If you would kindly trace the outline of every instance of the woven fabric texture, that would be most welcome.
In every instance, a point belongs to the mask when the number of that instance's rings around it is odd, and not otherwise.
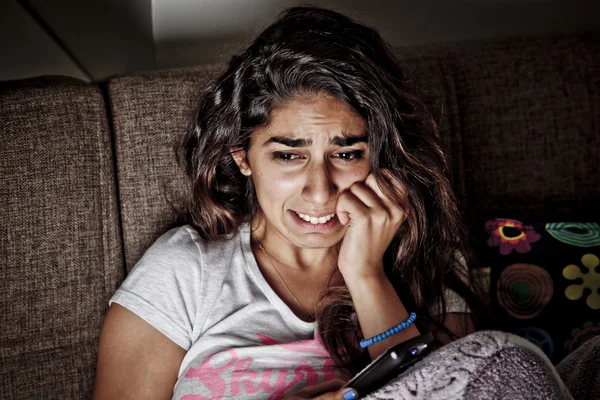
[[[100,328],[107,306],[107,301],[123,278],[122,248],[119,232],[111,144],[103,97],[98,88],[70,78],[47,77],[0,84],[0,214],[0,327],[0,399],[82,399],[91,397]]]
[[[440,95],[439,103],[445,114],[440,127],[444,148],[452,162],[451,173],[454,187],[470,227],[473,231],[486,218],[504,215],[531,220],[599,220],[600,214],[597,204],[600,199],[600,43],[598,34],[569,35],[504,39],[486,43],[478,42],[431,46],[414,51],[408,56],[419,61],[413,64],[409,59],[409,68],[414,70],[417,81],[436,90]],[[435,66],[435,70],[423,69],[423,65]]]
[[[110,109],[113,125],[118,172],[117,176],[119,189],[126,264],[129,271],[156,238],[177,223],[177,215],[171,204],[176,208],[181,205],[179,201],[184,183],[182,171],[177,167],[174,150],[174,142],[190,124],[199,95],[211,78],[215,77],[223,66],[210,66],[201,68],[143,73],[137,75],[118,77],[108,83],[107,90],[110,97]]]

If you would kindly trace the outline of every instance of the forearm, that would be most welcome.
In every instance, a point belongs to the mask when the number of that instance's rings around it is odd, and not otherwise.
[[[380,276],[358,277],[354,279],[347,279],[346,283],[352,297],[364,338],[370,338],[387,330],[406,320],[409,314],[383,271]],[[368,348],[371,359],[374,359],[385,351],[389,347],[420,335],[417,327],[413,324],[407,328],[373,345]]]

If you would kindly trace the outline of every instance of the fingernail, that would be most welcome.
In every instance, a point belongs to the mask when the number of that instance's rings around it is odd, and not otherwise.
[[[344,391],[343,398],[346,400],[356,400],[357,398],[356,393],[351,389],[350,389],[345,392]]]

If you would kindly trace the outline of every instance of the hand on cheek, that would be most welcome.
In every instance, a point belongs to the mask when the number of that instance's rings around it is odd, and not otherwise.
[[[337,217],[342,225],[349,225],[341,244],[338,260],[338,267],[346,280],[360,277],[377,276],[383,274],[383,255],[406,217],[405,211],[387,198],[378,186],[374,177],[371,173],[364,182],[357,182],[352,185],[349,190],[342,193],[338,199],[336,207]]]

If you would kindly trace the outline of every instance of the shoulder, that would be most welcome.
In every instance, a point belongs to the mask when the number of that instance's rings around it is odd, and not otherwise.
[[[130,280],[134,277],[140,275],[156,274],[163,275],[176,272],[184,272],[191,273],[194,269],[198,269],[202,264],[201,240],[190,226],[182,226],[173,228],[159,236],[147,249],[131,271],[128,278]]]
[[[226,253],[235,251],[235,237],[230,240],[215,242],[205,241],[192,226],[186,225],[171,229],[156,239],[136,264],[108,303],[116,302],[136,314],[156,328],[181,347],[188,350],[196,338],[205,316],[204,312],[209,308],[218,292],[231,260]]]
[[[146,251],[142,259],[151,256],[162,256],[167,255],[172,257],[175,256],[197,256],[201,251],[202,247],[205,247],[206,243],[199,235],[195,229],[189,225],[176,227],[171,229],[159,236]]]
[[[444,282],[442,295],[444,299],[445,307],[445,311],[448,313],[470,313],[471,311],[465,299],[456,292],[449,282]],[[468,287],[470,287],[470,277],[468,264],[464,255],[457,250],[454,254],[454,260],[451,273],[455,275],[462,283]],[[437,302],[430,307],[430,312],[434,315],[442,314],[441,303]]]
[[[117,293],[130,292],[146,297],[151,297],[159,293],[176,293],[189,294],[183,298],[196,299],[201,296],[213,285],[218,286],[218,282],[223,280],[228,271],[233,254],[236,250],[236,236],[228,240],[211,242],[203,239],[197,231],[190,225],[184,225],[169,230],[157,238],[150,246],[128,274]]]
[[[173,228],[161,235],[146,251],[133,270],[149,268],[168,270],[175,272],[192,272],[193,269],[202,269],[203,266],[208,264],[213,265],[224,259],[225,254],[230,253],[234,251],[237,235],[227,240],[221,240],[212,242],[203,239],[197,231],[190,225],[185,225]]]
[[[470,284],[470,280],[469,267],[465,255],[458,251],[455,251],[455,261],[453,271],[461,281],[468,285]]]

